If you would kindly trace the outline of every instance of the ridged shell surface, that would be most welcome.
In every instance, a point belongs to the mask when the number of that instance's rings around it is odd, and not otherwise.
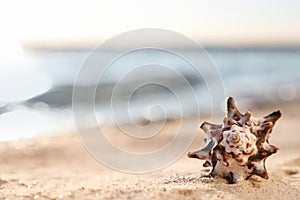
[[[268,178],[268,174],[266,170],[265,163],[266,158],[278,151],[278,148],[270,144],[268,140],[276,121],[281,117],[280,111],[276,111],[266,116],[259,118],[252,117],[252,111],[249,110],[243,114],[239,112],[232,97],[229,97],[227,101],[227,114],[224,118],[222,124],[213,124],[205,121],[200,127],[206,133],[206,137],[204,140],[204,145],[201,149],[188,153],[188,157],[201,159],[206,161],[203,166],[208,167],[212,167],[210,173],[211,176],[218,176],[228,178],[230,183],[235,183],[253,175],[257,175],[263,178]]]

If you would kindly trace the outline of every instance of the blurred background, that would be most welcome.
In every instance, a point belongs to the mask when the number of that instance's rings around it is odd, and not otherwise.
[[[71,1],[67,0],[37,1],[33,0],[21,1],[12,0],[0,2],[0,141],[31,137],[37,134],[59,132],[74,128],[74,123],[72,109],[72,94],[73,84],[82,64],[88,56],[90,51],[107,39],[123,32],[141,28],[155,28],[168,29],[182,34],[203,45],[219,70],[224,82],[226,96],[233,96],[242,104],[252,105],[281,104],[300,101],[300,2],[296,0],[279,1],[281,0],[263,1],[259,0],[245,1],[232,0],[228,1],[201,1],[197,0],[183,1],[176,0],[168,1],[140,1],[136,0],[126,1],[105,1],[87,0]],[[170,105],[170,99],[164,97],[164,90],[151,88],[147,91],[148,97],[139,99],[139,106],[133,106],[136,118],[141,118],[147,114],[139,115],[141,109],[151,104],[149,95],[161,104]],[[108,109],[109,101],[106,97],[107,93],[100,93],[96,102],[100,106],[98,114],[103,123],[110,124],[112,120],[111,114]],[[201,81],[194,81],[199,89],[198,94],[203,97],[200,106],[202,114],[209,111],[204,109],[210,100]],[[172,45],[182,49],[193,56],[197,56],[193,50],[172,40]],[[108,76],[106,84],[109,89],[115,82],[113,76]],[[179,63],[173,64],[184,72],[185,68]],[[82,85],[82,90],[89,89],[88,79],[86,84]],[[173,118],[178,118],[178,112],[171,112]],[[223,112],[222,107],[224,102],[220,102],[220,112]],[[165,109],[173,110],[172,105]],[[83,109],[85,103],[83,99]],[[124,120],[124,124],[129,122]]]

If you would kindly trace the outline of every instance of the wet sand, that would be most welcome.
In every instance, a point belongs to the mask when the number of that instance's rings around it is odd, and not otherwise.
[[[0,199],[174,199],[291,199],[300,199],[300,139],[299,135],[300,107],[298,103],[277,106],[283,112],[283,117],[277,122],[269,142],[279,147],[281,151],[267,159],[267,168],[269,172],[269,180],[254,176],[247,180],[234,184],[228,184],[224,179],[207,177],[208,170],[202,167],[203,161],[188,158],[184,155],[172,165],[157,172],[137,175],[121,173],[106,167],[96,161],[85,149],[74,131],[48,136],[38,136],[32,139],[4,142],[0,143]],[[270,106],[262,108],[253,108],[255,117],[270,113],[278,108]],[[190,149],[196,149],[201,145],[204,134],[200,130]],[[118,134],[118,130],[110,129],[114,134]],[[170,127],[177,122],[170,122]]]

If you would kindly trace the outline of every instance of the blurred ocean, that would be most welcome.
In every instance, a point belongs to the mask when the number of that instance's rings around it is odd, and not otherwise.
[[[72,105],[72,96],[73,84],[82,65],[89,54],[89,50],[53,50],[41,49],[29,50],[25,49],[23,57],[17,62],[8,62],[7,60],[0,62],[1,77],[0,86],[0,141],[30,137],[36,134],[58,132],[74,128]],[[241,107],[245,104],[249,105],[271,103],[275,104],[300,100],[300,49],[229,49],[207,48],[208,53],[218,69],[223,80],[226,96],[234,96],[241,103]],[[118,114],[119,122],[125,124],[134,122],[142,124],[147,123],[147,120],[160,120],[164,118],[158,105],[162,106],[168,114],[168,118],[175,119],[180,116],[180,107],[178,107],[178,101],[168,88],[153,84],[142,88],[133,94],[128,105],[131,118],[129,119],[121,113]],[[98,120],[104,124],[113,124],[113,118],[110,105],[110,96],[118,79],[123,74],[121,63],[112,70],[105,77],[102,88],[97,88],[95,99],[95,109]],[[210,95],[204,81],[190,71],[186,70],[186,66],[175,59],[172,65],[187,78],[188,82],[196,89],[201,114],[208,114],[210,111],[207,106],[210,102]],[[158,81],[163,80],[167,83],[171,83],[188,99],[190,94],[185,94],[185,88],[171,75],[152,73],[144,74],[142,70],[137,79],[132,79],[122,84],[124,92],[141,79]],[[84,110],[88,103],[84,95],[86,91],[92,90],[89,77],[78,89],[82,91],[82,109]],[[193,56],[199,56],[192,50],[186,50],[186,54]],[[86,116],[86,126],[95,126],[89,123],[90,116]],[[146,55],[144,51],[144,56],[151,59],[151,56],[157,57],[161,55]],[[224,102],[220,102],[220,113],[222,110]],[[189,108],[188,112],[193,114],[194,108]],[[118,101],[125,101],[120,95]]]

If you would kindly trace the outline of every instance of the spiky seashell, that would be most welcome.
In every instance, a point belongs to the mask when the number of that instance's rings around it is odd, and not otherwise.
[[[229,97],[227,103],[227,115],[224,119],[222,125],[218,125],[206,122],[205,122],[199,127],[203,129],[207,136],[204,140],[205,144],[204,147],[199,150],[188,153],[188,157],[201,159],[207,161],[202,165],[205,167],[212,166],[210,174],[213,176],[227,177],[230,183],[234,183],[247,178],[253,175],[257,175],[266,179],[269,177],[265,167],[265,159],[278,151],[277,147],[270,145],[268,139],[275,123],[281,116],[280,111],[274,112],[264,117],[256,118],[252,116],[252,111],[248,110],[245,114],[241,114],[238,110],[232,97]]]

